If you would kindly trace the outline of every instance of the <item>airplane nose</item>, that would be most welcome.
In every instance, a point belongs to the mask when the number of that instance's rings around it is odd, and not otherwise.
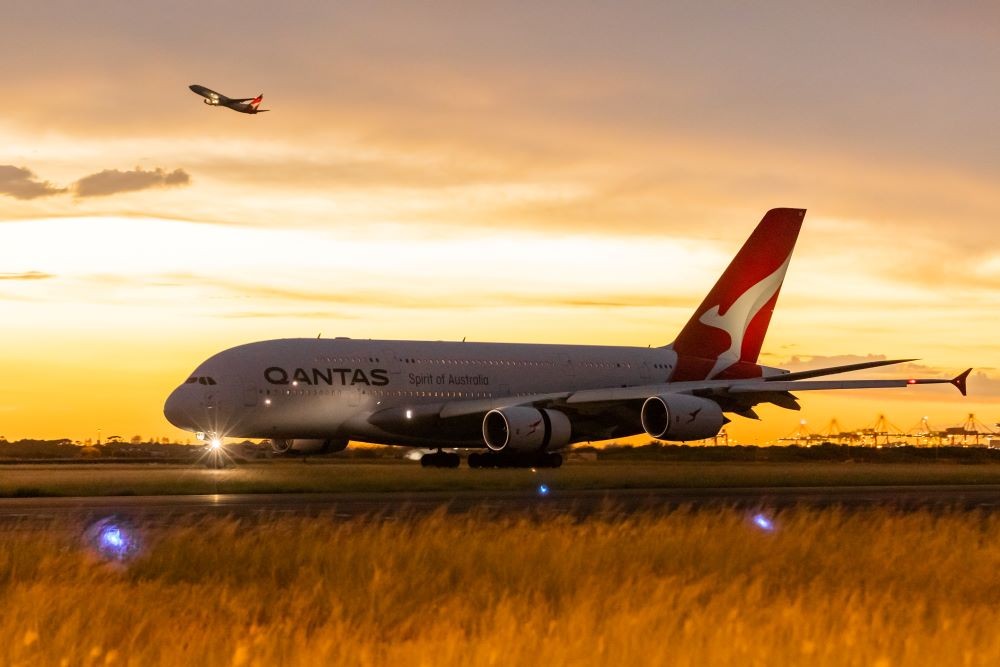
[[[167,399],[164,406],[164,416],[171,424],[179,428],[190,430],[192,427],[192,404],[194,397],[190,395],[190,388],[182,384],[172,392]]]

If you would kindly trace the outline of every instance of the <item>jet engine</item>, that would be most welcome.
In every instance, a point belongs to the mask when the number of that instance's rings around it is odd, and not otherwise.
[[[346,439],[271,439],[271,448],[275,453],[282,454],[290,453],[304,455],[329,453],[343,451],[349,443]]]
[[[490,449],[496,451],[540,451],[560,449],[569,443],[571,435],[571,424],[569,418],[563,413],[552,410],[543,410],[527,407],[511,407],[492,410],[485,415],[482,427],[483,439]]]
[[[648,398],[644,403],[641,410],[641,424],[646,433],[655,438],[676,441],[700,440],[716,436],[727,421],[717,403],[709,399],[683,394],[665,394]]]

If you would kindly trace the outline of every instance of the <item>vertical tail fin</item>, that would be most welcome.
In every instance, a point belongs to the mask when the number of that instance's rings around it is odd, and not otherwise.
[[[805,213],[804,209],[777,208],[767,212],[759,224],[673,343],[673,348],[678,357],[674,380],[696,380],[716,377],[738,363],[756,364]]]
[[[260,94],[259,95],[252,100],[251,99],[250,106],[251,106],[256,109],[261,103],[262,101],[263,96],[264,95]]]

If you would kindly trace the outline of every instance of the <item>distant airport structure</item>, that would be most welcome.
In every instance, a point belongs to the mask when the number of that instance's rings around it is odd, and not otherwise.
[[[342,450],[351,441],[439,449],[422,457],[423,465],[456,467],[460,455],[437,448],[473,448],[483,450],[467,457],[470,467],[557,466],[563,461],[559,451],[572,444],[645,434],[667,441],[699,441],[718,436],[733,415],[758,420],[755,407],[763,403],[799,411],[796,391],[904,387],[951,382],[964,396],[970,368],[952,379],[922,378],[833,380],[817,378],[900,363],[907,360],[875,361],[797,372],[760,365],[757,361],[806,211],[781,207],[768,212],[671,345],[654,348],[600,346],[331,339],[285,339],[251,343],[220,352],[203,362],[167,399],[163,411],[170,423],[219,443],[225,437],[268,438],[276,451],[317,452]]]
[[[899,428],[883,414],[879,414],[872,425],[856,429],[842,429],[834,417],[823,430],[816,432],[809,429],[807,420],[802,420],[796,430],[779,440],[774,444],[791,444],[805,446],[827,443],[863,446],[951,446],[1000,447],[1000,424],[989,425],[977,419],[975,415],[970,413],[962,424],[938,429],[931,426],[929,417],[923,417],[920,422],[906,429]]]
[[[211,106],[220,106],[228,108],[241,113],[252,114],[267,112],[269,109],[259,109],[263,96],[262,94],[252,98],[230,98],[217,92],[197,84],[189,85],[190,90],[204,98],[204,103]]]

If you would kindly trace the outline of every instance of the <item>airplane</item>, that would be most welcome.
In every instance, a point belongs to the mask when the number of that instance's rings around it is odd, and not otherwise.
[[[262,93],[254,98],[247,98],[235,99],[229,98],[203,86],[197,84],[189,85],[190,90],[199,95],[205,98],[203,103],[213,106],[223,106],[238,112],[250,114],[255,114],[269,111],[270,110],[258,108],[262,100]]]
[[[224,437],[268,439],[275,453],[311,454],[344,450],[350,440],[431,449],[421,460],[423,466],[458,467],[461,455],[444,449],[475,449],[468,456],[469,467],[558,467],[562,462],[560,451],[575,443],[642,435],[669,441],[695,441],[715,437],[733,415],[757,420],[756,405],[770,404],[793,410],[801,409],[793,392],[874,388],[902,388],[912,385],[951,383],[965,396],[969,369],[951,380],[935,378],[820,380],[814,378],[902,363],[913,359],[879,360],[796,372],[761,365],[757,361],[804,217],[804,209],[780,208],[769,210],[671,345],[653,348],[613,346],[293,338],[254,342],[227,349],[207,359],[165,400],[164,415],[171,424],[219,442]]]

